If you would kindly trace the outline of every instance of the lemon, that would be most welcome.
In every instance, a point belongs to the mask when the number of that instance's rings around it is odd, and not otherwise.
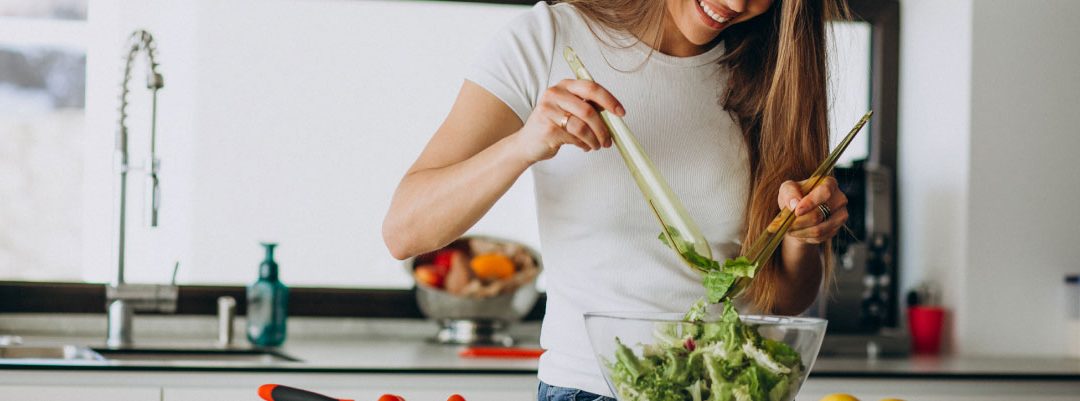
[[[851,395],[847,394],[839,393],[831,394],[824,397],[819,401],[859,401],[857,398]]]

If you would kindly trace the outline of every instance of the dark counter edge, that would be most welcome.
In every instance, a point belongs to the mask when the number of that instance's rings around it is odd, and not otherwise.
[[[97,365],[28,365],[0,363],[0,371],[106,371],[129,372],[135,371],[154,372],[184,372],[247,373],[285,373],[318,374],[336,373],[343,374],[444,374],[479,375],[536,375],[536,369],[505,369],[499,368],[479,369],[431,368],[403,369],[368,368],[291,367],[287,366],[263,367],[228,367],[192,366],[188,367],[166,366],[119,366]],[[907,379],[930,380],[1000,380],[1023,381],[1080,381],[1080,374],[1064,374],[1042,373],[1027,374],[1005,373],[929,373],[925,372],[909,373],[848,371],[811,372],[809,377],[823,379]]]
[[[423,315],[418,306],[414,289],[365,289],[294,287],[290,289],[288,309],[291,316],[424,319]],[[56,313],[101,314],[105,313],[105,285],[84,283],[30,282],[0,281],[0,313]],[[178,293],[177,315],[213,315],[217,313],[217,297],[230,296],[237,300],[237,315],[246,314],[246,288],[239,286],[190,286],[180,285]],[[542,293],[536,304],[523,320],[538,321],[542,319],[545,311],[546,296]]]

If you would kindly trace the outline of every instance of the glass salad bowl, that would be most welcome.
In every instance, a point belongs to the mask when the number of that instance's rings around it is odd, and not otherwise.
[[[619,401],[746,401],[793,401],[816,359],[823,339],[827,322],[821,319],[754,315],[735,315],[733,310],[727,314],[688,323],[682,313],[633,312],[597,312],[585,314],[586,327],[594,351],[597,355],[606,382]]]

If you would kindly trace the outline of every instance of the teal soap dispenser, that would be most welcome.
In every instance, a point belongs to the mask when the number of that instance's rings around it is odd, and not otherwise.
[[[279,346],[285,341],[288,297],[288,288],[278,279],[278,266],[273,257],[273,253],[276,243],[261,243],[265,250],[265,258],[260,265],[259,272],[259,278],[247,288],[247,336],[252,345],[263,347],[272,347]]]

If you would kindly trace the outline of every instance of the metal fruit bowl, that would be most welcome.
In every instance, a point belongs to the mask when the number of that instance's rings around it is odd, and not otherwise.
[[[415,291],[419,308],[424,315],[438,323],[441,328],[433,340],[437,343],[479,345],[497,345],[508,346],[513,344],[513,340],[506,332],[509,325],[518,322],[532,310],[539,296],[535,283],[535,275],[511,290],[487,297],[470,297],[454,295],[444,290],[416,281]],[[476,239],[501,244],[511,244],[519,247],[528,253],[534,262],[537,270],[541,270],[540,255],[533,249],[519,242],[488,236],[464,236],[443,249],[451,248],[461,250],[468,249],[470,241]],[[404,264],[407,271],[411,276],[418,265],[440,250],[406,260]]]
[[[643,378],[632,382],[617,379],[616,364],[627,360],[627,351],[644,362],[649,355],[678,356],[680,368],[692,373],[685,376],[690,384],[678,389],[686,399],[712,399],[701,387],[697,398],[690,393],[690,387],[699,381],[713,387],[713,378],[720,378],[720,388],[727,387],[727,392],[745,384],[738,376],[724,377],[732,372],[704,367],[693,370],[685,366],[708,365],[707,359],[727,360],[735,354],[754,355],[754,350],[725,351],[719,341],[707,344],[699,339],[696,345],[687,339],[709,332],[707,325],[716,325],[710,322],[685,322],[681,313],[627,312],[597,312],[585,314],[586,329],[607,385],[619,401],[640,401],[648,399],[642,384],[649,379]],[[780,388],[762,399],[785,401],[793,400],[817,358],[827,323],[824,319],[750,315],[739,315],[744,325],[759,335],[763,342],[767,339],[784,344],[796,353],[802,367],[790,369],[786,380],[775,386]],[[753,365],[752,359],[745,359],[743,367]],[[745,394],[741,396],[730,399],[746,399]],[[625,346],[620,356],[620,343]],[[659,374],[670,375],[669,371],[665,370]],[[662,346],[665,342],[676,346]],[[671,370],[673,364],[664,367]],[[697,357],[691,356],[697,350]]]

